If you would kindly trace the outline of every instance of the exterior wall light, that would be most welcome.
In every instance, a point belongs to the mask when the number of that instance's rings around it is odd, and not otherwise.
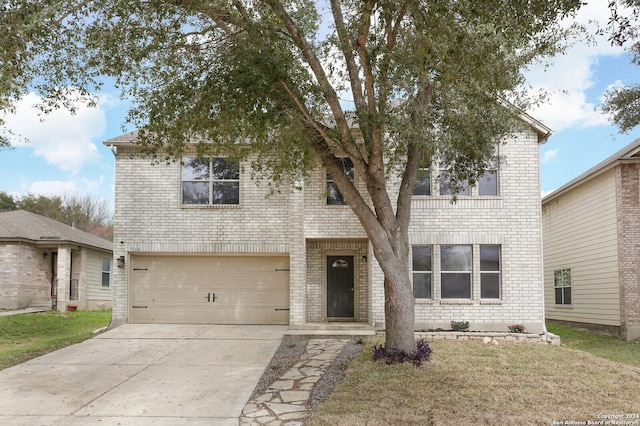
[[[125,264],[125,257],[123,256],[121,256],[117,258],[117,267],[120,268],[124,268]]]

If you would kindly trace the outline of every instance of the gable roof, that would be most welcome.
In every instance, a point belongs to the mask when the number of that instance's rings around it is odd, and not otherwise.
[[[604,160],[551,193],[546,196],[541,200],[543,204],[553,199],[575,187],[597,176],[622,162],[640,162],[640,138],[639,138]]]
[[[107,140],[103,141],[103,144],[109,146],[109,145],[128,144],[136,142],[138,135],[138,130],[123,134]]]
[[[91,247],[111,252],[113,248],[112,242],[77,229],[71,227],[55,220],[33,213],[22,210],[0,212],[0,241],[13,241],[18,240],[34,242],[38,244],[55,244],[68,243]]]
[[[528,114],[522,111],[520,111],[517,115],[518,118],[526,124],[528,124],[537,135],[538,137],[538,144],[542,144],[546,143],[549,138],[554,132],[553,130]]]
[[[550,136],[554,133],[552,129],[548,127],[538,120],[523,111],[517,109],[504,100],[504,104],[510,108],[518,119],[531,127],[538,137],[538,143],[542,144],[546,143]],[[107,140],[103,141],[104,145],[109,146],[130,145],[136,143],[138,136],[138,131],[137,130],[123,134]]]

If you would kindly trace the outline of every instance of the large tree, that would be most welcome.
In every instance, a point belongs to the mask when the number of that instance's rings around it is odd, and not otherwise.
[[[639,39],[640,21],[640,0],[609,0],[609,7],[611,14],[606,30],[600,31],[607,33],[612,44],[621,46],[626,45],[634,64],[640,66],[640,43]],[[613,88],[606,93],[601,108],[604,112],[610,115],[613,122],[624,133],[628,132],[640,124],[640,84],[636,83],[629,85]]]
[[[87,0],[43,1],[10,0],[0,10],[1,51],[4,57],[0,79],[0,99],[10,103],[31,87],[48,97],[43,109],[74,104],[68,100],[99,90],[103,76],[110,76],[133,104],[128,120],[140,129],[139,142],[147,154],[176,159],[193,142],[201,154],[219,152],[245,158],[252,154],[253,165],[261,177],[281,185],[297,182],[320,163],[326,169],[366,231],[384,275],[386,346],[414,352],[414,303],[408,261],[408,234],[412,193],[420,166],[435,162],[449,168],[452,181],[468,179],[472,185],[490,161],[494,145],[515,131],[514,115],[531,105],[523,85],[522,69],[540,57],[557,53],[564,34],[557,22],[580,6],[581,0],[318,0]],[[367,191],[361,194],[344,172],[342,158],[349,158]]]

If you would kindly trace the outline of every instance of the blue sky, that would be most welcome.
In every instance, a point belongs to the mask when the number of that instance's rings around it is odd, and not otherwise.
[[[528,113],[556,131],[547,143],[540,147],[541,173],[541,193],[546,194],[559,187],[639,137],[640,128],[625,135],[619,133],[596,109],[606,89],[614,85],[640,83],[640,68],[629,63],[630,57],[620,48],[612,47],[603,36],[594,46],[583,42],[578,43],[562,56],[555,58],[553,66],[545,71],[535,66],[527,75],[532,87],[550,90],[550,101]],[[113,201],[114,179],[114,156],[101,142],[124,133],[121,128],[128,105],[118,99],[117,93],[108,91],[99,95],[98,108],[80,108],[75,116],[65,111],[57,111],[41,119],[36,110],[30,107],[39,99],[32,93],[17,104],[17,114],[5,117],[10,128],[28,139],[28,143],[16,143],[14,149],[0,151],[0,190],[16,195],[28,194],[61,195],[67,194],[88,195]],[[582,9],[577,19],[591,28],[590,20],[606,21],[609,12],[604,1],[595,1]]]

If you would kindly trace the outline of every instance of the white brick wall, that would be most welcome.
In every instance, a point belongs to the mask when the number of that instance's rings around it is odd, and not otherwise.
[[[134,147],[119,146],[116,164],[115,248],[114,258],[124,255],[128,263],[130,253],[289,253],[291,266],[291,323],[296,324],[323,319],[322,281],[322,259],[339,240],[364,241],[345,248],[361,259],[366,254],[369,261],[359,270],[357,280],[365,281],[358,287],[356,313],[357,319],[382,326],[384,319],[382,274],[366,241],[366,235],[348,206],[327,206],[323,195],[325,191],[325,171],[319,167],[305,184],[303,191],[286,192],[267,198],[268,188],[256,186],[250,179],[249,163],[244,163],[241,175],[241,206],[225,208],[181,206],[180,164],[150,166],[149,160],[131,157]],[[506,161],[499,171],[500,193],[498,197],[478,197],[475,188],[470,197],[460,197],[455,205],[450,203],[450,198],[437,195],[437,179],[432,179],[432,197],[414,198],[410,239],[411,244],[433,244],[436,255],[439,244],[464,244],[474,246],[473,297],[462,305],[439,300],[439,275],[434,273],[434,301],[416,304],[416,325],[420,328],[447,328],[452,320],[470,321],[475,329],[505,329],[511,323],[523,323],[533,331],[541,331],[543,323],[542,270],[537,136],[529,132],[500,147]],[[495,304],[479,301],[478,248],[479,244],[500,244],[502,248],[502,299]],[[113,269],[114,323],[127,322],[127,269]],[[356,185],[363,185],[356,176]],[[321,240],[325,245],[313,245]]]

